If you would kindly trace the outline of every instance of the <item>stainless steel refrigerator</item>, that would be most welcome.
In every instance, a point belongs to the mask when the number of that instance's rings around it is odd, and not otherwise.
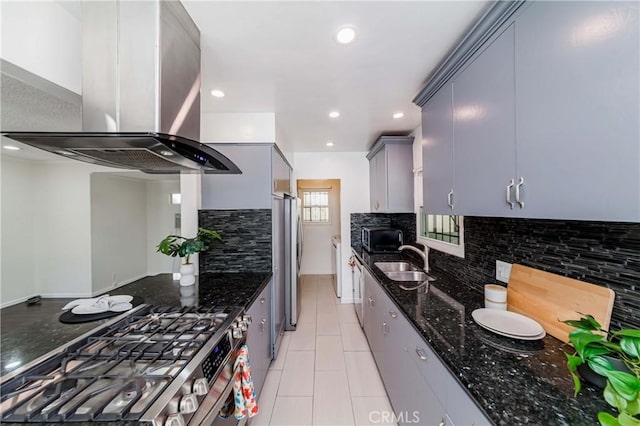
[[[284,210],[285,224],[284,224],[285,236],[285,330],[295,330],[297,325],[301,305],[300,272],[302,258],[303,242],[303,234],[301,214],[301,199],[285,195],[284,204]]]

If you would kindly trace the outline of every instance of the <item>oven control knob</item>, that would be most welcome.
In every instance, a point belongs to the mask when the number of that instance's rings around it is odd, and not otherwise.
[[[209,391],[209,387],[208,382],[206,378],[199,378],[194,381],[193,385],[192,390],[195,395],[202,396],[207,395]]]
[[[243,337],[243,333],[242,329],[238,326],[234,326],[232,329],[232,337],[236,339],[240,339]]]
[[[164,424],[164,426],[186,426],[186,422],[182,414],[176,413],[177,414],[172,414],[168,415]]]
[[[180,399],[179,406],[179,412],[187,414],[193,413],[197,410],[199,405],[196,394],[186,394]]]

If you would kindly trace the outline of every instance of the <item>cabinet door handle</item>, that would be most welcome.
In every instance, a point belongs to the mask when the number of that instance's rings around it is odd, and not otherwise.
[[[512,209],[514,208],[514,204],[511,200],[511,189],[515,184],[514,179],[511,179],[509,185],[507,185],[506,190],[506,202],[510,205],[510,209]]]
[[[388,324],[385,322],[384,321],[382,325],[383,335],[387,335],[389,331]]]
[[[524,202],[520,200],[520,189],[521,187],[524,183],[524,178],[522,177],[520,177],[517,185],[515,191],[516,202],[518,203],[520,208],[523,208],[524,206]]]
[[[390,311],[389,314],[392,317],[390,318],[394,318],[394,320],[397,316],[397,312],[394,311]]]
[[[446,426],[445,420],[443,417],[440,422],[439,421],[438,426]]]
[[[418,347],[416,349],[416,353],[421,360],[427,362],[428,362],[428,357],[424,350]]]
[[[264,332],[265,330],[266,321],[268,321],[264,318],[263,318],[260,323],[259,322],[261,328],[261,332]]]
[[[375,300],[373,298],[369,297],[368,299],[369,303],[369,307],[372,308],[375,306]]]
[[[452,210],[454,207],[453,202],[453,198],[454,194],[453,187],[450,192],[447,195],[447,203]]]

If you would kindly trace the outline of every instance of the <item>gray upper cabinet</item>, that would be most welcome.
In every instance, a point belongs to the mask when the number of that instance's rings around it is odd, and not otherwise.
[[[514,58],[514,29],[512,24],[456,77],[453,83],[453,96],[455,187],[454,199],[456,212],[467,215],[488,216],[507,216],[515,213],[507,202],[506,190],[516,173],[515,115]]]
[[[474,29],[460,49],[452,54],[443,67],[451,72],[439,75],[446,83],[436,92],[437,84],[430,82],[417,99],[423,107],[424,206],[426,213],[579,220],[640,221],[640,61],[639,2],[531,1],[526,3],[497,1],[492,10]],[[492,34],[481,35],[475,32],[479,27]]]
[[[285,193],[291,193],[291,168],[274,144],[256,144],[250,143],[224,144],[208,144],[226,156],[241,169],[242,174],[224,175],[226,174],[202,175],[202,209],[272,209],[272,195],[281,196]]]
[[[272,178],[273,194],[280,195],[292,193],[291,182],[291,168],[279,151],[274,147],[272,151]]]
[[[454,156],[452,84],[449,83],[442,87],[422,110],[422,147],[423,169],[423,202],[424,212],[430,214],[454,214]]]
[[[522,195],[525,205],[520,216],[541,218],[640,221],[640,86],[639,2],[591,2],[538,2],[532,3],[516,21],[515,51],[518,164],[518,178],[523,177]]]
[[[413,161],[412,146],[414,138],[410,136],[381,136],[367,156],[370,163],[370,198],[371,212],[398,213],[414,211],[413,200]]]

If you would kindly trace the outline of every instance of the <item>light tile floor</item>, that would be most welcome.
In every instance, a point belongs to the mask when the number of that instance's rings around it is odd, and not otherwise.
[[[331,275],[308,275],[302,277],[301,312],[297,331],[285,332],[278,356],[272,363],[259,399],[260,414],[251,419],[251,426],[272,425],[333,425],[371,425],[390,424],[380,422],[382,412],[391,413],[391,407],[365,337],[359,324],[352,304],[341,304],[333,289]]]

